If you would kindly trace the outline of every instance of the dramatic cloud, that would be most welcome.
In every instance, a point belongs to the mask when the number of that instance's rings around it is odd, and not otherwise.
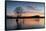
[[[27,2],[7,2],[7,15],[16,16],[16,14],[17,16],[16,11],[15,12],[13,11],[16,10],[16,7],[22,7],[22,10],[23,8],[21,15],[22,13],[25,17],[26,15],[29,16],[26,14],[30,14],[30,16],[33,15],[40,15],[40,16],[44,15],[44,4],[42,3],[35,3],[29,2],[31,3]]]

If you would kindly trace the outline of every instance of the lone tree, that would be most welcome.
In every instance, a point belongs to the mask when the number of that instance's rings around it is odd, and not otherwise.
[[[21,28],[18,22],[19,20],[18,21],[19,18],[17,17],[21,17],[22,9],[23,11],[22,7],[16,7],[15,11],[17,14],[16,22],[17,24],[17,29]]]

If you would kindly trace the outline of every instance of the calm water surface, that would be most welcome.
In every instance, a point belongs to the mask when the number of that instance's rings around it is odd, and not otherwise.
[[[29,19],[18,19],[19,21],[18,22],[22,29],[23,28],[27,28],[38,27],[44,27],[44,18],[38,18],[40,19],[36,18],[31,18]],[[6,20],[7,28],[8,29],[16,29],[17,27],[16,19],[8,19]]]

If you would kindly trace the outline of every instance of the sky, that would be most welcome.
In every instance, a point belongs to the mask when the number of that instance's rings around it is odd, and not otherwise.
[[[6,7],[7,11],[7,15],[11,16],[15,16],[16,14],[15,15],[14,10],[16,13],[15,9],[16,11],[16,7],[22,7],[23,11],[22,9],[22,16],[29,16],[37,15],[44,16],[44,5],[45,7],[44,3],[40,3],[34,2],[19,2],[15,1],[17,2],[13,1],[14,2],[10,1],[12,2],[8,1],[10,2],[6,2],[6,5],[7,9]],[[27,15],[27,14],[28,14],[29,15]]]

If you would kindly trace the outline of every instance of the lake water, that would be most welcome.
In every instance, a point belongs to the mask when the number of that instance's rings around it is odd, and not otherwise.
[[[29,19],[18,19],[19,21],[18,22],[21,28],[22,29],[27,28],[38,27],[44,27],[44,18],[38,18],[40,19],[36,18],[31,18]],[[17,27],[16,19],[7,19],[6,22],[7,26],[6,24],[7,28],[8,29],[16,29]]]

